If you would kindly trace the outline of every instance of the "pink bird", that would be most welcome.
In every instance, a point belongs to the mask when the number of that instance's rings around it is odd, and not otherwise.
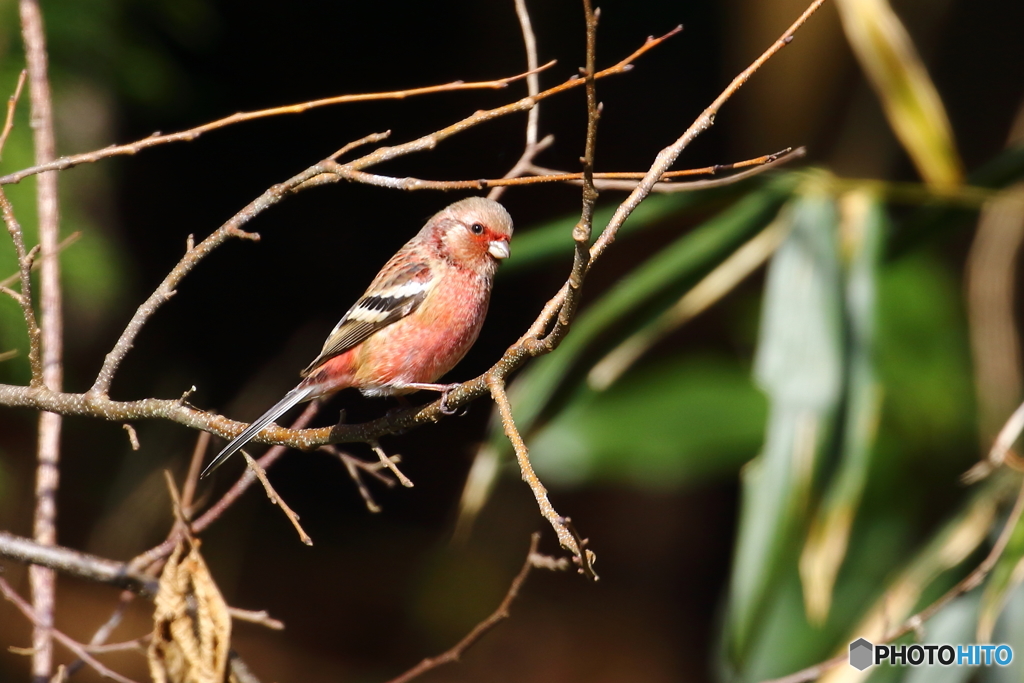
[[[477,338],[486,315],[494,277],[499,261],[508,257],[513,221],[504,207],[489,199],[475,197],[455,202],[432,217],[420,231],[387,262],[358,301],[345,314],[328,337],[319,356],[300,374],[304,379],[271,408],[234,438],[205,469],[202,476],[209,474],[294,405],[354,386],[367,396],[401,395],[420,390],[448,391],[449,385],[433,384],[463,358]]]

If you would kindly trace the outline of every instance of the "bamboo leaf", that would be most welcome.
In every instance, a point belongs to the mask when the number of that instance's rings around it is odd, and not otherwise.
[[[813,482],[824,446],[828,443],[843,384],[842,294],[835,204],[829,196],[815,193],[800,198],[791,209],[793,225],[789,236],[776,253],[769,266],[755,367],[755,379],[769,397],[771,407],[763,452],[742,471],[743,494],[738,535],[730,585],[726,642],[730,664],[742,671],[759,621],[807,513]]]
[[[869,193],[858,191],[844,196],[841,201],[843,219],[841,230],[849,265],[845,283],[846,323],[848,332],[846,405],[838,472],[827,485],[824,500],[813,520],[800,559],[800,570],[808,619],[813,624],[823,624],[829,613],[836,576],[845,557],[852,526],[866,483],[879,414],[881,394],[875,374],[873,348],[874,344],[877,265],[886,217],[881,202]]]
[[[962,163],[957,152],[951,127],[942,102],[905,28],[886,0],[837,0],[846,37],[881,101],[890,125],[913,161],[920,175],[927,183],[939,187],[951,187],[963,183]]]

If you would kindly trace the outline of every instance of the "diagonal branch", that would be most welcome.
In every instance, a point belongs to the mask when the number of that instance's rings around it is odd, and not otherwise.
[[[420,95],[460,90],[501,89],[513,82],[530,77],[554,65],[553,61],[538,68],[532,66],[530,71],[515,76],[494,80],[468,83],[459,81],[441,85],[377,93],[343,95],[290,105],[249,112],[238,113],[183,131],[162,135],[157,133],[136,142],[120,145],[112,145],[100,150],[65,157],[0,177],[0,185],[17,183],[27,177],[48,171],[60,171],[85,163],[92,163],[114,156],[134,155],[138,152],[157,145],[182,141],[192,141],[207,132],[239,123],[280,115],[302,113],[315,108],[346,103],[385,100],[398,100]]]
[[[539,534],[535,533],[531,535],[531,544],[524,564],[512,582],[503,600],[493,613],[474,627],[459,643],[438,656],[424,659],[416,666],[387,683],[406,683],[431,670],[445,664],[459,661],[466,651],[484,635],[510,616],[510,607],[534,567],[542,567],[552,569],[561,569],[560,565],[552,565],[547,557],[538,554]]]

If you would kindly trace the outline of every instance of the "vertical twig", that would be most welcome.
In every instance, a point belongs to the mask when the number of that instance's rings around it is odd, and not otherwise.
[[[591,0],[583,0],[586,24],[586,64],[584,71],[587,107],[587,128],[584,157],[580,158],[583,166],[583,184],[581,217],[573,230],[575,249],[573,266],[568,280],[566,294],[562,304],[551,336],[556,338],[564,333],[573,318],[581,289],[592,259],[590,243],[592,234],[594,208],[598,195],[594,182],[594,170],[597,130],[601,110],[596,97],[596,39],[599,11],[593,8]]]
[[[41,334],[37,321],[33,304],[31,274],[35,254],[26,250],[22,228],[14,215],[12,207],[5,193],[0,187],[0,211],[15,248],[18,261],[18,276],[20,280],[20,303],[25,321],[29,343],[29,351],[28,358],[31,371],[31,386],[40,388],[43,384],[43,377],[41,355]]]
[[[529,110],[526,129],[526,142],[523,154],[517,162],[503,177],[507,179],[520,177],[531,172],[534,158],[554,142],[554,137],[550,135],[538,142],[539,115],[540,109],[539,102],[535,102],[534,106]],[[538,59],[536,39],[525,0],[515,0],[515,8],[523,36],[527,59],[529,74],[526,79],[529,97],[534,97],[540,93],[538,73],[534,72],[538,63]],[[505,191],[505,187],[499,186],[494,188],[488,193],[487,198],[497,201]]]
[[[52,391],[61,391],[63,375],[62,354],[62,304],[58,255],[59,229],[57,172],[39,174],[37,181],[37,202],[40,248],[40,292],[43,384]],[[37,164],[47,163],[57,158],[53,122],[52,99],[48,77],[48,60],[42,16],[37,0],[20,0],[19,7],[28,74],[35,159]],[[34,534],[36,541],[45,544],[56,544],[56,494],[59,482],[59,464],[61,415],[43,412],[39,419]],[[32,672],[35,680],[48,680],[52,672],[52,631],[54,607],[55,575],[51,570],[33,565],[30,569],[33,609],[39,621],[34,622]]]

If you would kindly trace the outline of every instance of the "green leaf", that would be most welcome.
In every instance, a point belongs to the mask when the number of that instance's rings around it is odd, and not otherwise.
[[[652,226],[670,216],[693,210],[719,200],[738,195],[771,181],[766,176],[745,181],[736,185],[690,192],[652,195],[642,202],[619,229],[617,239],[629,236]],[[578,215],[570,215],[521,232],[517,231],[510,256],[498,271],[500,277],[505,277],[557,257],[570,257],[574,248],[572,231],[578,220]],[[595,212],[593,223],[596,229],[607,224],[619,205],[613,204],[599,209]]]
[[[741,199],[728,209],[672,243],[640,265],[592,304],[584,309],[573,323],[572,330],[556,351],[535,361],[512,385],[510,393],[518,426],[523,434],[528,434],[558,392],[573,392],[583,386],[583,376],[571,372],[577,368],[582,355],[600,338],[605,348],[628,334],[634,328],[612,329],[647,306],[648,317],[672,304],[676,294],[720,262],[742,243],[771,220],[799,180],[794,175],[776,177],[768,186]],[[501,430],[497,429],[492,433],[496,444],[505,441]]]
[[[905,28],[886,0],[836,0],[848,41],[881,101],[890,125],[913,161],[919,173],[928,184],[939,187],[953,187],[963,182],[962,164],[957,153],[951,127],[941,99],[924,66]]]
[[[765,444],[761,454],[744,468],[742,506],[730,587],[726,638],[728,657],[732,665],[742,671],[757,626],[808,512],[814,477],[842,395],[843,369],[842,287],[837,237],[838,217],[832,198],[815,193],[801,197],[791,207],[793,228],[769,266],[755,367],[755,379],[768,395],[771,405]]]
[[[985,587],[981,601],[977,626],[977,643],[992,643],[992,634],[996,623],[1006,604],[1008,597],[1024,580],[1024,515],[1017,518],[1007,545],[992,571]]]
[[[735,471],[755,452],[763,437],[766,402],[750,381],[748,369],[735,360],[708,357],[702,358],[672,358],[628,374],[610,392],[586,391],[536,434],[531,443],[531,459],[544,481],[564,485],[583,481],[608,480],[661,488],[675,487],[685,481]]]
[[[877,268],[887,216],[879,199],[868,192],[853,192],[842,197],[843,218],[842,231],[849,262],[845,285],[847,387],[839,457],[838,472],[827,484],[823,502],[814,516],[800,559],[800,570],[807,613],[811,623],[823,624],[830,610],[835,580],[846,553],[851,531],[867,480],[880,409],[881,393],[874,371],[874,348]]]

